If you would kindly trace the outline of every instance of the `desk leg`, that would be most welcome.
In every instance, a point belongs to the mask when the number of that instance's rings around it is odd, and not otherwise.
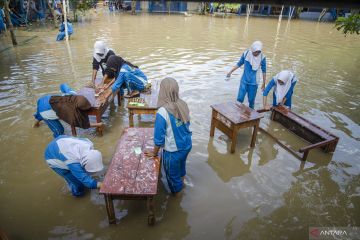
[[[212,116],[211,123],[210,136],[211,137],[215,136],[214,135],[215,129],[215,121],[216,113],[213,109],[212,112]]]
[[[133,110],[129,109],[129,126],[132,127],[134,126],[134,122],[133,115],[134,115]]]
[[[147,199],[148,215],[148,225],[154,225],[156,220],[155,218],[154,201],[153,197],[148,197]]]
[[[236,126],[232,126],[232,137],[231,142],[232,140],[231,147],[231,151],[229,152],[234,153],[235,151],[237,141],[237,137],[238,129]]]
[[[118,106],[122,105],[121,104],[121,102],[122,98],[120,92],[120,91],[117,92]]]
[[[116,222],[115,214],[114,209],[113,201],[111,195],[106,194],[104,195],[105,199],[106,208],[108,216],[109,224],[115,224]]]
[[[251,141],[250,147],[255,147],[256,137],[257,139],[257,134],[259,126],[259,121],[257,121],[253,128],[252,140]]]
[[[309,153],[309,150],[305,151],[304,151],[302,158],[302,161],[306,161],[307,158]]]
[[[72,136],[77,136],[76,127],[72,125],[71,126]]]
[[[102,127],[97,127],[97,129],[96,129],[98,134],[100,135],[98,136],[103,136],[103,131]],[[101,123],[101,116],[100,112],[96,114],[96,119],[97,123]]]

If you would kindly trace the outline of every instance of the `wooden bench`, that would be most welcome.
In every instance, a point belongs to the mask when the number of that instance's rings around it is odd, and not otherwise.
[[[96,122],[99,123],[101,122],[101,117],[108,107],[109,105],[109,98],[110,98],[112,94],[112,90],[111,88],[114,82],[114,80],[111,81],[111,82],[107,84],[103,92],[99,94],[99,96],[94,95],[96,94],[96,93],[94,88],[88,87],[84,87],[80,89],[77,93],[87,98],[87,99],[90,103],[92,107],[91,108],[87,113],[89,116],[92,115],[96,117]],[[97,127],[97,132],[100,136],[104,135],[101,127]],[[75,126],[71,126],[72,131],[72,135],[75,136],[77,135]],[[121,99],[120,93],[118,90],[117,94],[118,100],[119,105],[120,105]]]
[[[281,124],[290,131],[300,137],[306,141],[310,143],[310,145],[303,147],[296,151],[282,143],[275,137],[266,131],[262,129],[260,129],[271,137],[283,147],[300,159],[304,161],[307,159],[310,150],[318,148],[322,149],[325,152],[331,152],[335,151],[339,138],[336,136],[300,116],[284,107],[280,106],[272,108],[271,119]]]
[[[111,162],[110,166],[105,176],[102,186],[100,190],[100,194],[104,194],[109,223],[114,224],[116,223],[115,212],[114,213],[113,199],[132,200],[147,200],[148,212],[148,224],[152,226],[155,222],[154,197],[157,193],[158,185],[160,162],[160,158],[150,159],[143,154],[145,150],[152,151],[153,149],[153,128],[126,128],[123,133],[119,141]],[[141,153],[135,152],[141,148]]]
[[[139,98],[143,98],[145,101],[144,106],[140,106],[132,105],[131,103],[131,99],[128,100],[127,107],[129,111],[129,126],[132,127],[134,126],[134,121],[133,117],[135,113],[139,115],[144,114],[150,114],[155,116],[158,109],[157,103],[159,90],[159,86],[160,82],[156,81],[152,83],[151,94],[145,93],[141,93]]]
[[[212,111],[212,118],[211,123],[210,136],[213,137],[214,135],[215,128],[217,128],[224,133],[230,138],[232,142],[231,147],[231,153],[234,153],[235,151],[237,136],[239,129],[244,128],[253,127],[253,132],[250,147],[254,147],[259,126],[260,120],[263,116],[263,115],[252,109],[238,102],[228,102],[219,104],[211,105]]]

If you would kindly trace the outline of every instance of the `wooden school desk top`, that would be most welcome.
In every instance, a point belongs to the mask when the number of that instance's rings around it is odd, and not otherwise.
[[[129,109],[143,109],[154,110],[158,109],[157,104],[158,97],[160,85],[160,81],[153,81],[152,84],[151,90],[151,94],[146,93],[142,93],[140,94],[140,98],[142,98],[146,101],[145,102],[144,106],[140,106],[132,105],[130,104],[131,100],[131,99],[128,100],[127,107]]]
[[[157,194],[158,181],[160,162],[159,158],[153,159],[147,158],[144,154],[145,151],[152,151],[154,146],[153,139],[153,128],[126,128],[123,133],[117,145],[116,151],[113,156],[110,166],[105,176],[100,192],[102,194],[121,196],[151,196]]]
[[[234,124],[239,124],[251,121],[256,120],[263,117],[263,114],[259,113],[255,110],[250,108],[245,105],[238,102],[225,102],[227,103],[223,103],[211,105],[211,108],[215,110],[217,112],[224,116]]]
[[[112,93],[112,89],[111,88],[113,84],[116,81],[112,80],[109,84],[104,85],[104,86],[100,93],[96,94],[95,88],[90,87],[86,86],[81,88],[78,92],[78,95],[81,95],[87,98],[93,108],[99,108],[105,105],[106,105],[107,102]]]
[[[273,108],[273,111],[279,113],[293,121],[300,125],[302,127],[309,129],[309,130],[323,139],[329,140],[330,139],[339,138],[327,131],[316,125],[310,121],[302,117],[282,106],[278,106]]]

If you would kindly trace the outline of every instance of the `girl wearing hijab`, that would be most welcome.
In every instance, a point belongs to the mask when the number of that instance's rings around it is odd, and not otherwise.
[[[134,65],[128,61],[124,60],[122,57],[115,55],[111,55],[106,62],[106,68],[104,72],[104,76],[100,85],[110,82],[111,80],[115,78],[116,79],[119,77],[120,73],[121,70],[124,64],[126,64],[132,68],[139,68],[138,66]]]
[[[158,105],[159,109],[156,115],[154,130],[154,144],[155,146],[153,152],[145,152],[146,156],[151,157],[157,156],[160,148],[163,147],[162,158],[162,179],[167,190],[175,194],[180,193],[183,188],[183,181],[186,174],[186,159],[192,147],[191,131],[189,130],[190,122],[189,110],[187,104],[179,98],[179,87],[175,79],[171,78],[165,78],[161,83],[158,98]]]
[[[241,80],[238,94],[237,101],[243,103],[246,94],[247,94],[250,108],[254,108],[255,99],[259,82],[260,68],[263,76],[263,81],[261,89],[265,89],[266,79],[266,57],[263,55],[262,50],[263,45],[260,41],[256,41],[251,45],[250,49],[246,50],[242,55],[239,61],[236,65],[227,75],[228,79],[232,73],[243,65],[244,65],[244,71]]]
[[[101,68],[103,76],[106,68],[106,63],[108,59],[111,55],[115,55],[114,51],[112,49],[108,48],[104,41],[96,41],[94,45],[93,60],[92,64],[93,66],[92,82],[95,83],[95,80],[100,66]]]
[[[61,41],[66,37],[65,30],[65,22],[63,17],[62,24],[60,26],[56,41]],[[69,38],[70,38],[70,37],[73,33],[73,28],[72,24],[68,19],[67,22],[67,30]]]
[[[122,86],[126,86],[128,93],[127,98],[138,97],[140,96],[140,92],[144,90],[148,82],[147,80],[147,76],[138,68],[131,68],[128,64],[124,64],[121,69],[119,75],[116,80],[112,87],[112,91],[114,96],[119,89],[121,93],[121,95],[124,95]]]
[[[291,101],[294,88],[297,82],[297,79],[295,75],[292,71],[287,70],[283,70],[275,76],[273,78],[268,84],[263,92],[264,99],[263,100],[264,108],[267,108],[267,97],[271,89],[274,88],[273,93],[273,106],[281,105],[285,105],[291,109]]]
[[[89,139],[83,138],[79,138],[61,135],[56,138],[49,143],[45,151],[45,158],[46,162],[50,168],[65,179],[73,196],[79,197],[83,195],[85,191],[85,188],[94,189],[101,187],[102,183],[92,178],[89,173],[100,172],[103,168],[102,155],[100,151],[94,149],[93,143]]]
[[[73,95],[77,93],[71,89],[67,84],[63,84],[59,86],[63,94],[64,95],[45,95],[39,98],[37,102],[37,111],[34,115],[36,122],[34,123],[34,127],[39,127],[41,120],[45,122],[53,133],[54,138],[64,134],[64,128],[60,121],[60,119],[66,122],[71,125],[85,129],[92,127],[101,127],[103,123],[90,123],[88,117],[87,112],[91,107],[91,105],[87,99],[83,96],[77,95]]]

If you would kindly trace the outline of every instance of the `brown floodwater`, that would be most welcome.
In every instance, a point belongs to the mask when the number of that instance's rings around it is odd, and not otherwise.
[[[217,18],[198,16],[185,17],[181,15],[129,15],[99,11],[91,20],[74,24],[74,34],[68,44],[55,41],[57,30],[45,27],[34,27],[30,30],[18,30],[17,34],[22,43],[19,47],[2,50],[0,56],[0,227],[13,239],[308,239],[308,226],[360,226],[360,113],[360,43],[358,35],[345,37],[330,24],[296,20],[283,20],[278,29],[278,19],[250,17],[247,27],[245,17]],[[150,79],[158,80],[170,75],[178,80],[182,99],[187,101],[191,111],[191,126],[193,133],[193,148],[187,162],[186,188],[180,199],[167,195],[162,186],[156,199],[157,224],[153,227],[147,227],[147,214],[145,202],[115,201],[117,225],[109,226],[103,197],[94,189],[81,198],[72,197],[63,180],[47,167],[43,155],[45,147],[53,139],[50,131],[44,124],[38,129],[31,128],[37,99],[44,94],[58,92],[59,84],[66,82],[77,90],[91,79],[92,48],[95,40],[104,40],[122,57],[140,66]],[[249,149],[251,131],[246,129],[240,131],[235,154],[229,154],[229,140],[217,130],[213,139],[209,137],[211,104],[236,100],[242,69],[234,73],[229,82],[224,81],[226,74],[252,42],[259,39],[263,41],[268,63],[267,80],[283,69],[294,69],[299,79],[293,98],[293,111],[314,122],[341,138],[334,154],[326,154],[319,151],[311,152],[307,162],[303,164],[266,135],[259,133],[255,148]],[[103,117],[106,127],[103,137],[97,137],[94,130],[78,132],[80,136],[90,138],[103,153],[105,165],[109,165],[116,143],[125,127],[129,126],[127,109],[121,106],[107,111]],[[287,132],[278,124],[271,122],[267,113],[260,124],[295,148],[305,144],[295,136]],[[152,127],[152,116],[135,117],[137,126]],[[261,107],[262,99],[259,90],[255,107]],[[9,42],[8,38],[0,37],[1,43]],[[67,125],[66,134],[72,133]]]

